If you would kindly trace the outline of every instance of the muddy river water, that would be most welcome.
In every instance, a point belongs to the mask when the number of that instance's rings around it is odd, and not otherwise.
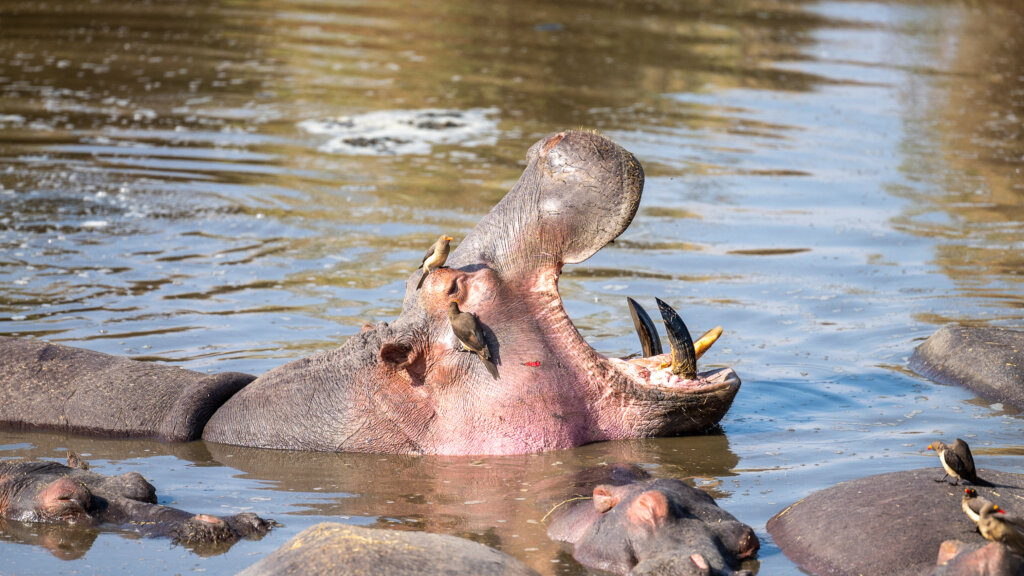
[[[7,0],[0,4],[0,332],[200,370],[260,373],[295,358],[337,346],[367,321],[392,320],[400,312],[404,283],[426,248],[442,231],[462,238],[517,179],[529,145],[549,132],[580,127],[599,130],[637,155],[648,175],[641,207],[630,229],[589,261],[567,267],[559,286],[569,314],[588,342],[604,354],[623,356],[639,351],[624,297],[668,300],[698,334],[720,323],[726,333],[701,363],[733,366],[744,383],[719,432],[707,436],[601,443],[566,451],[511,457],[442,458],[262,451],[199,442],[179,445],[0,431],[0,458],[61,458],[67,447],[80,451],[102,473],[140,472],[156,486],[162,502],[196,512],[254,511],[284,524],[260,541],[242,541],[226,553],[205,558],[169,543],[112,531],[64,534],[0,525],[0,574],[232,573],[265,555],[308,526],[325,520],[455,534],[497,547],[546,574],[587,574],[562,548],[548,541],[541,521],[562,474],[612,461],[638,462],[657,476],[686,477],[759,532],[761,574],[798,574],[763,530],[768,517],[812,491],[869,474],[938,464],[923,450],[932,439],[965,438],[981,467],[1024,468],[1024,419],[1018,411],[919,378],[906,368],[912,348],[945,322],[1021,327],[1024,319],[1024,8],[1013,2],[873,2],[761,1],[635,2],[216,0]]]

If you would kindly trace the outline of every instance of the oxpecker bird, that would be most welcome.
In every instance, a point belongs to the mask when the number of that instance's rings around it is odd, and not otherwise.
[[[420,267],[424,269],[416,289],[420,289],[427,275],[432,271],[442,267],[445,263],[450,251],[450,247],[449,243],[454,239],[450,236],[442,235],[437,240],[425,254]]]
[[[978,528],[982,536],[986,539],[1004,544],[1015,554],[1024,555],[1024,522],[1019,518],[1007,516],[1004,511],[991,502],[982,507],[979,513]]]
[[[979,514],[982,507],[992,503],[984,497],[978,496],[977,491],[973,488],[965,488],[964,495],[962,498],[962,510],[973,522],[977,523],[979,519]],[[999,506],[995,506],[997,512]]]
[[[490,373],[495,379],[500,378],[497,369],[491,359],[491,355],[478,318],[473,313],[460,311],[457,302],[453,301],[449,304],[448,313],[449,319],[454,333],[464,349],[479,356]]]
[[[953,476],[955,485],[962,479],[977,485],[990,485],[978,477],[971,452],[966,442],[959,438],[950,446],[938,441],[933,442],[926,448],[936,452],[945,471],[945,475],[941,478],[935,480],[938,482],[945,481],[948,476]]]

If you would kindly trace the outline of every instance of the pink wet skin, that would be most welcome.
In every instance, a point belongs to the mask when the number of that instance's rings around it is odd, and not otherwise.
[[[36,510],[40,520],[57,520],[71,522],[83,521],[89,519],[87,509],[91,506],[92,496],[88,488],[72,479],[65,477],[51,482],[36,498],[37,505]]]
[[[683,380],[662,365],[670,364],[670,354],[627,361],[604,357],[587,344],[566,314],[557,291],[558,271],[553,266],[523,278],[523,285],[510,287],[488,268],[469,273],[445,268],[430,274],[421,291],[420,301],[441,333],[427,352],[426,364],[434,367],[426,383],[437,389],[450,389],[458,393],[432,404],[438,438],[448,438],[448,445],[437,444],[441,454],[503,454],[569,448],[593,441],[674,433],[657,427],[663,422],[642,422],[647,409],[643,402],[622,393],[615,386],[659,389],[669,395],[679,392],[712,397],[733,392],[739,382],[733,371],[727,368],[705,373],[692,380]],[[472,356],[459,351],[458,343],[445,325],[446,302],[455,299],[463,310],[473,311],[495,334],[500,344],[500,382],[481,377],[474,378],[472,396],[467,397],[450,382],[464,378]],[[468,427],[491,430],[497,433],[474,436],[457,445],[450,442]],[[517,423],[514,438],[500,432],[511,422]],[[510,383],[521,388],[518,395],[507,394]],[[547,369],[537,371],[534,362]]]
[[[681,379],[666,368],[670,355],[629,360],[607,358],[588,345],[567,316],[557,289],[563,265],[583,262],[624,231],[638,208],[643,182],[642,170],[633,156],[599,135],[576,131],[559,133],[536,143],[527,154],[527,170],[506,197],[466,236],[456,241],[446,267],[431,272],[417,290],[421,271],[413,271],[408,278],[401,317],[388,324],[367,325],[340,348],[287,364],[260,377],[221,407],[206,426],[205,440],[261,447],[333,451],[418,453],[456,455],[517,454],[569,448],[596,441],[696,433],[720,421],[739,388],[739,379],[729,367],[705,372],[690,380]],[[452,300],[479,319],[500,377],[493,379],[478,356],[462,351],[446,313]]]

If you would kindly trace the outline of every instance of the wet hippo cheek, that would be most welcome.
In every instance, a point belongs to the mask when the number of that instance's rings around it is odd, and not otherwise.
[[[75,523],[89,518],[87,510],[92,506],[92,495],[85,486],[69,478],[61,478],[49,484],[39,495],[37,499],[37,512],[43,521],[49,520]]]

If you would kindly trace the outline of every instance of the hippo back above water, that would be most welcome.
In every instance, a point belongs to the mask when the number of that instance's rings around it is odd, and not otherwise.
[[[674,352],[626,361],[602,356],[586,343],[567,316],[556,286],[564,265],[585,261],[626,229],[636,212],[644,183],[643,171],[634,156],[600,134],[572,130],[543,138],[529,149],[526,170],[511,190],[448,257],[447,267],[432,271],[418,290],[419,269],[408,277],[402,313],[395,321],[368,327],[338,348],[285,364],[258,378],[236,373],[214,376],[31,341],[0,337],[0,426],[53,429],[121,436],[147,436],[173,440],[197,439],[256,447],[332,451],[450,454],[512,454],[567,448],[602,440],[696,433],[717,423],[729,408],[741,382],[730,368],[679,375]],[[462,351],[446,313],[451,301],[476,315],[500,378],[494,378],[476,356]]]

